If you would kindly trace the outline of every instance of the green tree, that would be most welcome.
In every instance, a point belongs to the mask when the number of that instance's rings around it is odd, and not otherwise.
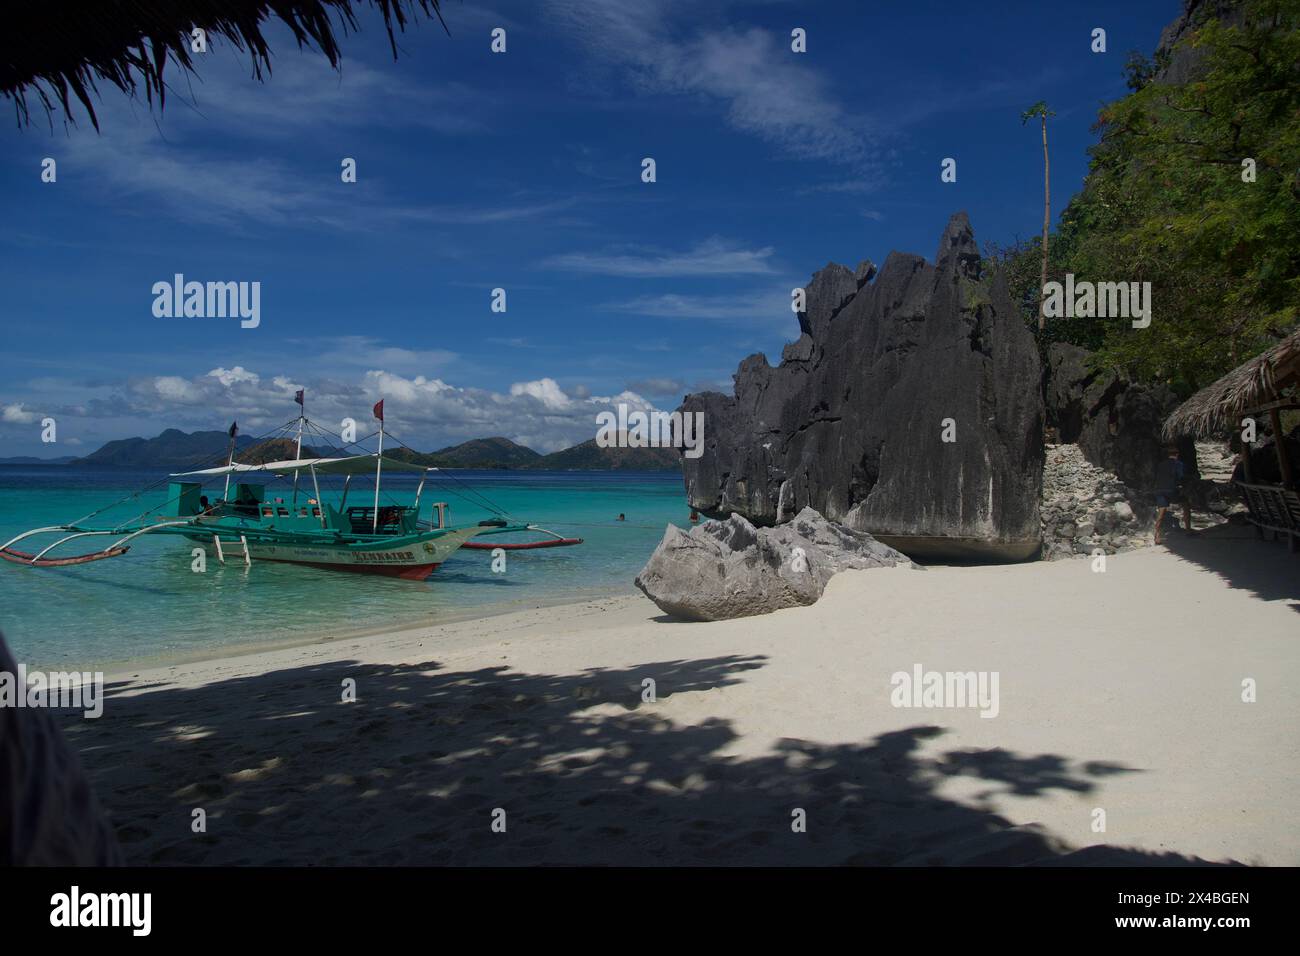
[[[1076,278],[1098,281],[1151,281],[1154,301],[1152,325],[1134,330],[1126,320],[1104,320],[1105,339],[1098,361],[1124,366],[1144,378],[1162,380],[1186,390],[1204,385],[1290,331],[1300,319],[1300,30],[1300,0],[1247,0],[1220,17],[1206,15],[1182,40],[1186,82],[1172,83],[1164,69],[1130,68],[1131,95],[1102,109],[1096,127],[1100,134],[1084,187],[1062,214],[1057,241]]]

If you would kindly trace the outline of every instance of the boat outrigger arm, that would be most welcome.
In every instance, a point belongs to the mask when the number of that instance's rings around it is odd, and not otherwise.
[[[110,527],[92,527],[77,523],[32,529],[0,545],[0,558],[24,566],[55,567],[83,564],[126,554],[134,538],[153,533],[179,535],[212,549],[224,564],[223,542],[241,549],[245,564],[255,558],[339,570],[363,571],[421,580],[458,548],[520,550],[581,544],[582,539],[568,538],[527,523],[515,523],[498,518],[463,527],[446,526],[446,504],[436,504],[437,523],[419,521],[419,505],[428,473],[439,469],[372,454],[336,458],[295,459],[255,465],[231,463],[224,466],[176,474],[171,478],[199,480],[172,482],[165,505],[173,511],[159,520],[143,521],[156,507],[130,522]],[[346,492],[336,508],[320,499],[317,475],[377,474],[383,472],[421,472],[413,505],[347,507]],[[230,476],[261,472],[296,475],[303,470],[310,471],[315,495],[306,506],[266,500],[264,484],[238,483],[235,499],[210,505],[200,495],[203,478],[225,477],[228,491]],[[69,541],[93,537],[113,539],[101,550],[65,557],[47,556]],[[535,531],[550,537],[542,541],[500,543],[470,542],[473,537]],[[36,535],[62,533],[61,537],[37,551],[22,551],[13,546]]]
[[[88,563],[125,554],[131,547],[125,543],[140,535],[170,527],[190,525],[190,520],[158,523],[131,529],[116,528],[112,529],[86,530],[75,525],[55,526],[30,530],[11,539],[0,547],[0,558],[16,563],[40,567],[55,567]],[[123,535],[102,550],[74,556],[51,558],[44,557],[47,553],[62,544],[75,538],[103,535]],[[71,531],[72,532],[33,554],[13,549],[12,545],[23,539],[44,533]],[[129,530],[124,536],[122,530]]]

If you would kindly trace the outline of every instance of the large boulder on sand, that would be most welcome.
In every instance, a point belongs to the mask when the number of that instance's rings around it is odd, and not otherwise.
[[[792,521],[775,528],[757,528],[739,514],[722,521],[708,520],[687,533],[672,525],[634,583],[664,612],[674,617],[704,621],[744,617],[817,602],[833,574],[849,568],[873,568],[911,564],[906,556],[874,539],[870,534],[835,525],[810,508],[803,509]]]
[[[781,524],[807,505],[838,523],[863,531],[915,557],[1022,560],[1039,552],[1039,508],[1043,455],[1043,409],[1040,361],[1034,339],[1010,298],[1003,275],[986,276],[967,216],[957,213],[947,225],[933,266],[920,256],[892,252],[877,275],[869,262],[855,272],[833,263],[816,274],[806,288],[807,313],[799,315],[800,338],[785,348],[781,365],[773,369],[762,354],[744,359],[735,376],[734,394],[704,393],[687,396],[681,411],[703,413],[706,428],[703,455],[682,460],[689,505],[715,519],[736,513],[759,525]]]

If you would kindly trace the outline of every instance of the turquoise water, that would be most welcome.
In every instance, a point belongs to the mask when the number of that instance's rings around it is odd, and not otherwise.
[[[191,543],[177,537],[141,536],[125,556],[77,566],[37,570],[0,561],[0,628],[18,658],[36,666],[77,668],[151,659],[209,655],[262,642],[304,641],[411,624],[425,624],[601,595],[634,592],[633,580],[670,522],[686,527],[688,513],[680,475],[588,473],[456,472],[457,478],[513,516],[586,541],[581,546],[508,553],[505,573],[492,573],[490,552],[460,551],[422,583],[264,562],[220,564],[209,555],[206,573],[191,571]],[[26,529],[72,521],[164,477],[162,472],[0,465],[0,544]],[[448,501],[451,524],[472,523],[494,515],[473,500],[463,484],[431,478],[421,502]],[[165,484],[125,505],[114,507],[92,523],[108,527],[164,502]],[[410,501],[417,476],[396,475],[383,483],[388,500]],[[71,555],[102,547],[102,537],[70,541],[57,553]],[[268,496],[283,495],[284,479],[268,481]],[[348,500],[369,499],[356,478]],[[342,484],[336,479],[321,484],[326,499]],[[220,483],[204,486],[210,497],[221,496]],[[48,535],[15,545],[30,553],[32,540],[53,541]]]

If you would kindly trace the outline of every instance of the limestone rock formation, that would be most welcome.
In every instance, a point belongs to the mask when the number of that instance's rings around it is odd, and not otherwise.
[[[1150,545],[1154,512],[1152,496],[1130,487],[1105,470],[1090,463],[1077,445],[1047,445],[1041,513],[1043,528],[1043,560],[1054,560],[1098,553],[1112,554]]]
[[[723,521],[709,520],[686,532],[672,525],[635,581],[636,585],[668,615],[691,620],[718,620],[762,614],[783,608],[815,603],[833,574],[849,568],[872,568],[909,564],[907,557],[875,540],[871,535],[837,526],[807,507],[791,521],[776,528],[757,528],[738,514]]]
[[[1177,398],[1167,387],[1136,384],[1117,371],[1093,371],[1086,365],[1091,353],[1084,349],[1060,342],[1050,345],[1047,358],[1047,421],[1058,430],[1059,442],[1078,445],[1089,462],[1115,475],[1133,488],[1149,491],[1153,486],[1156,466],[1164,455],[1160,431],[1165,420],[1178,404]],[[1196,447],[1191,437],[1179,442],[1183,459],[1190,468],[1189,480],[1196,480]]]
[[[749,356],[737,368],[733,397],[711,392],[687,396],[681,410],[704,413],[707,424],[704,455],[682,461],[690,506],[713,518],[736,513],[757,524],[780,524],[806,506],[918,558],[959,557],[987,560],[1020,560],[1038,553],[1043,415],[1040,362],[1034,340],[1010,300],[1003,277],[983,275],[980,254],[966,215],[960,212],[948,222],[933,266],[918,255],[891,253],[877,276],[870,261],[853,270],[832,263],[817,273],[806,288],[806,311],[799,315],[800,339],[784,348],[782,365],[773,369],[763,355]]]

